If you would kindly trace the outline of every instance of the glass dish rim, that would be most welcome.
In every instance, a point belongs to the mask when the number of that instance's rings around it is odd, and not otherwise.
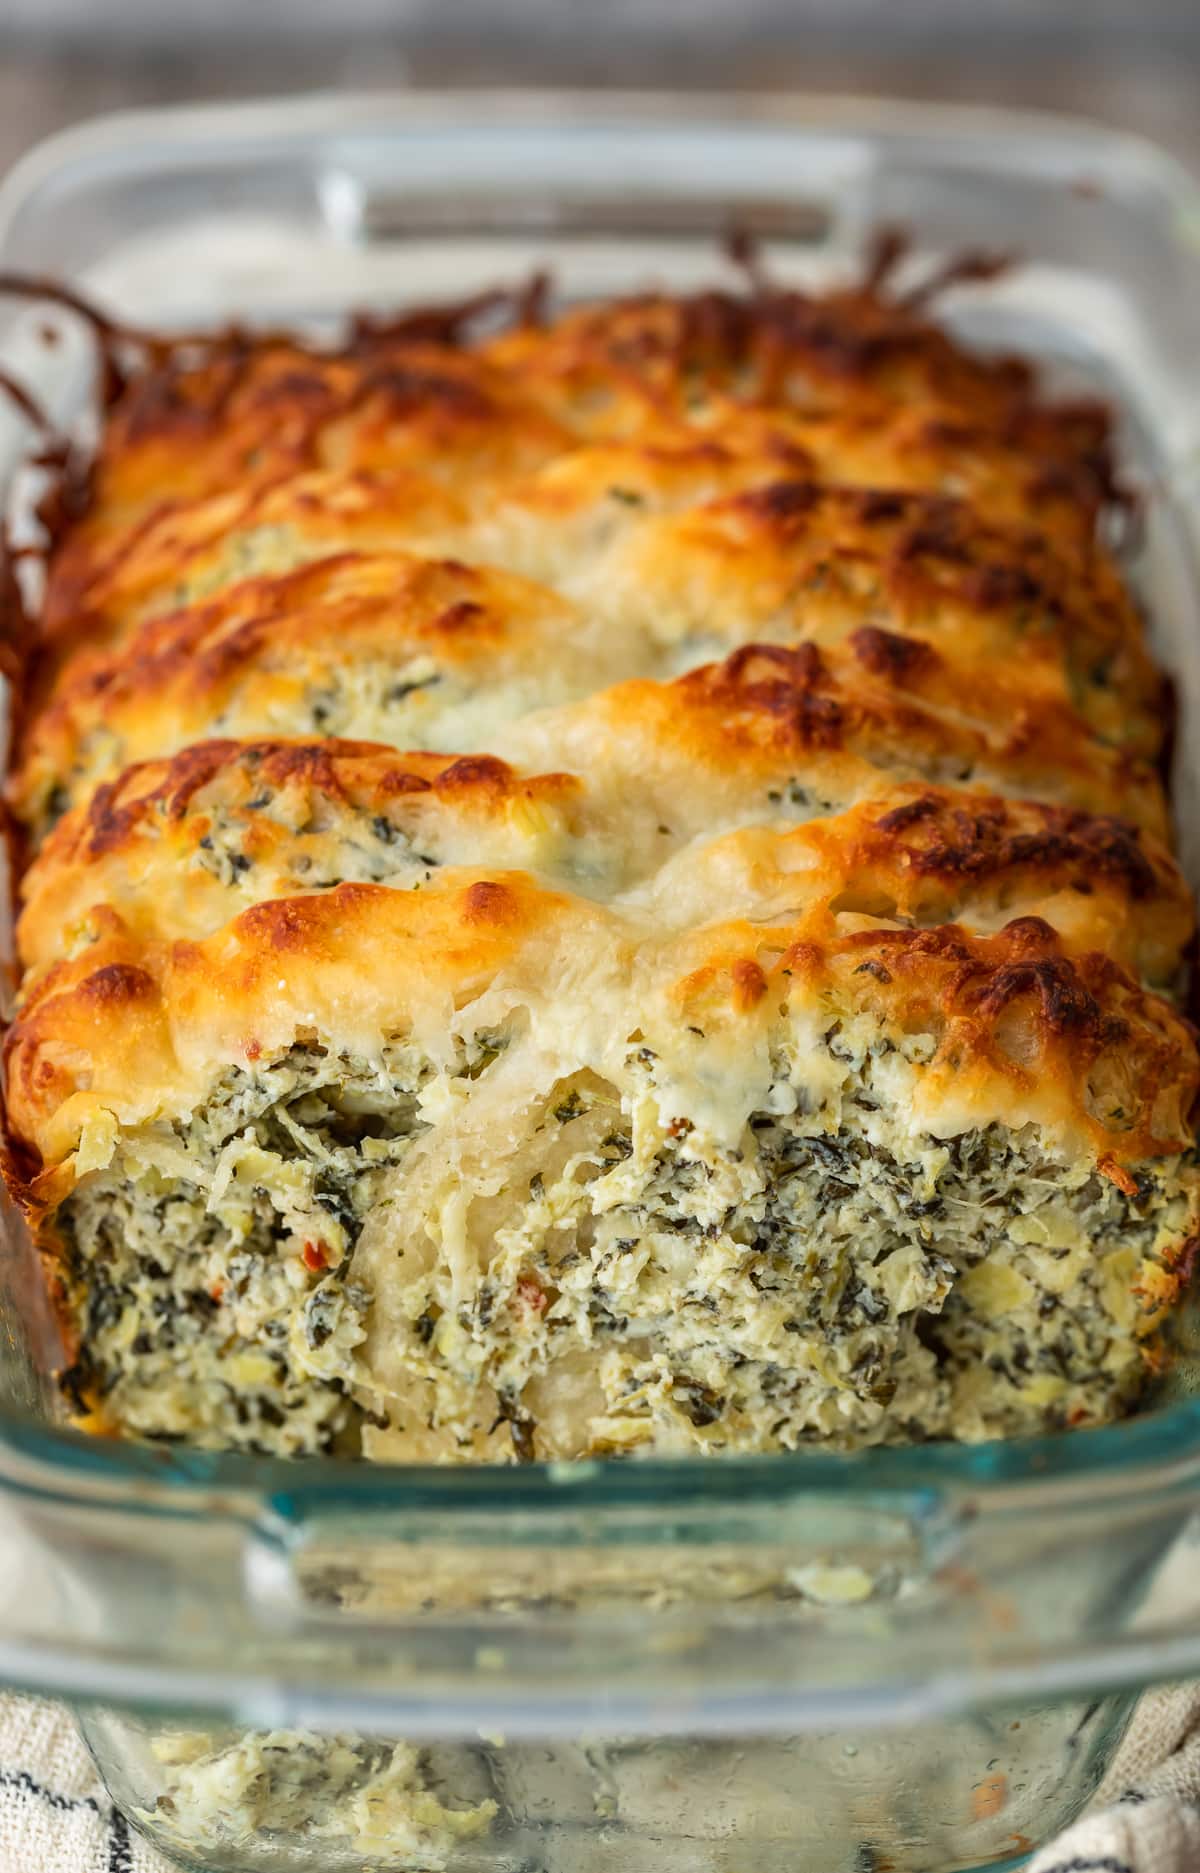
[[[757,1455],[600,1458],[512,1465],[401,1465],[323,1456],[292,1458],[129,1442],[41,1422],[29,1415],[8,1412],[0,1421],[0,1474],[4,1486],[39,1497],[78,1493],[127,1508],[132,1497],[184,1514],[212,1497],[303,1522],[348,1510],[434,1510],[523,1515],[635,1511],[657,1502],[744,1510],[807,1498],[919,1508],[921,1513],[968,1495],[977,1510],[1015,1506],[1034,1513],[1042,1500],[1081,1502],[1093,1490],[1109,1499],[1121,1485],[1132,1492],[1200,1482],[1200,1399],[1189,1400],[1093,1429],[966,1444],[889,1445],[848,1453],[817,1447]]]
[[[75,1491],[123,1503],[152,1496],[182,1513],[215,1495],[279,1514],[431,1507],[478,1512],[620,1511],[659,1501],[691,1500],[713,1508],[813,1497],[938,1500],[968,1494],[981,1505],[1010,1501],[1015,1489],[1030,1508],[1076,1484],[1077,1494],[1181,1481],[1200,1471],[1200,1398],[1191,1398],[1097,1428],[977,1443],[881,1446],[850,1453],[815,1447],[761,1455],[598,1458],[569,1463],[423,1466],[353,1461],[331,1456],[286,1458],[131,1442],[88,1434],[13,1410],[0,1411],[0,1487],[56,1498]],[[1045,137],[1062,151],[1150,187],[1192,244],[1200,247],[1200,178],[1154,140],[1079,115],[968,103],[930,103],[849,93],[539,89],[326,91],[291,97],[144,107],[100,113],[38,141],[0,181],[0,251],[18,217],[46,184],[107,156],[117,168],[138,159],[152,139],[176,161],[222,141],[229,161],[247,145],[269,154],[295,139],[336,133],[361,139],[398,134],[522,133],[552,141],[586,131],[616,135],[633,124],[648,132],[697,130],[889,137],[914,144],[967,139],[1021,161],[1026,138]]]
[[[850,91],[688,90],[504,85],[473,88],[439,87],[321,90],[284,97],[213,99],[103,110],[52,132],[28,148],[0,178],[0,242],[6,237],[9,221],[37,187],[79,157],[91,161],[101,154],[134,156],[142,140],[166,131],[176,152],[221,141],[230,160],[237,154],[237,133],[261,146],[330,131],[356,137],[403,130],[402,112],[414,130],[432,134],[504,130],[568,139],[579,130],[676,130],[703,126],[728,131],[778,128],[798,132],[890,135],[913,142],[975,137],[1027,155],[1022,139],[1039,132],[1064,150],[1085,145],[1103,160],[1119,160],[1127,176],[1133,168],[1174,196],[1174,206],[1194,218],[1200,214],[1200,176],[1164,145],[1139,132],[1116,127],[1090,115],[1035,106],[1012,107],[977,101],[931,101]]]

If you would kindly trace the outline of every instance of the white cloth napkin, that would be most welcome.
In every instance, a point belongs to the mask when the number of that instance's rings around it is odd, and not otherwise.
[[[122,1816],[114,1809],[69,1713],[61,1706],[35,1699],[0,1694],[0,1873],[172,1873],[167,1862],[131,1830]]]
[[[1082,1818],[1034,1856],[1028,1873],[1196,1873],[1200,1866],[1200,1685],[1194,1683],[1146,1692],[1092,1806]]]
[[[1147,1692],[1090,1812],[1034,1858],[1028,1873],[1197,1873],[1200,1868],[1200,1685]],[[113,1807],[69,1715],[61,1706],[39,1700],[0,1695],[0,1873],[173,1873],[168,1863],[136,1834]]]

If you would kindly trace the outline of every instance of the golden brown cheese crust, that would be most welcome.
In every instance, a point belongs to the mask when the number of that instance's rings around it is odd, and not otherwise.
[[[791,481],[778,482],[646,528],[622,557],[620,575],[647,596],[647,605],[676,611],[675,629],[720,632],[731,613],[769,639],[784,635],[834,642],[869,618],[892,630],[953,649],[969,661],[1002,667],[1018,664],[1029,690],[1074,705],[1103,738],[1142,754],[1154,752],[1161,736],[1161,682],[1145,651],[1135,614],[1112,569],[1099,559],[1069,571],[1040,537],[984,526],[966,506],[949,499],[831,490]]]
[[[883,1028],[930,1033],[935,1045],[919,1077],[913,1122],[943,1136],[1010,1118],[1015,1098],[1025,1119],[1116,1167],[1183,1151],[1200,1074],[1187,1025],[1162,999],[1140,990],[1118,966],[1094,951],[1069,959],[1051,926],[1032,916],[982,938],[954,925],[917,932],[865,915],[846,933],[827,903],[793,921],[716,923],[656,942],[630,918],[547,890],[519,872],[496,878],[448,870],[420,895],[362,883],[256,905],[202,941],[143,942],[109,909],[87,951],[34,982],[8,1043],[9,1121],[46,1167],[31,1188],[38,1204],[63,1196],[74,1181],[80,1139],[97,1119],[125,1128],[195,1104],[223,1067],[276,1054],[301,1030],[371,1057],[390,1033],[432,1034],[494,989],[505,1007],[561,1030],[560,998],[586,986],[592,1009],[570,1038],[578,1062],[601,1069],[639,1028],[649,1049],[683,1077],[696,1030],[733,1071],[774,1024],[870,1013]]]
[[[18,943],[31,971],[84,948],[108,906],[146,940],[206,937],[248,905],[356,881],[425,890],[444,865],[483,864],[532,871],[579,894],[622,906],[649,926],[708,922],[735,900],[762,921],[826,904],[836,919],[864,912],[912,926],[966,921],[988,929],[1029,913],[1048,919],[1076,952],[1099,948],[1148,981],[1169,989],[1177,981],[1193,924],[1189,893],[1173,859],[1160,842],[1120,819],[927,784],[889,785],[877,768],[848,776],[828,760],[839,726],[830,716],[818,720],[816,773],[832,797],[798,806],[797,760],[775,761],[768,788],[752,760],[731,761],[715,787],[694,787],[674,801],[635,780],[639,758],[649,767],[653,752],[617,742],[624,759],[614,773],[602,746],[580,774],[522,774],[492,756],[395,755],[382,747],[341,741],[195,744],[171,760],[129,769],[58,824],[24,879]],[[840,799],[829,782],[851,780]]]
[[[539,711],[506,729],[496,745],[527,766],[559,766],[612,775],[615,786],[652,795],[671,818],[682,791],[713,824],[720,824],[732,793],[790,811],[803,806],[802,794],[818,801],[848,801],[896,776],[978,786],[1129,818],[1165,840],[1166,822],[1161,784],[1150,766],[1095,739],[1071,709],[1031,695],[1017,674],[993,674],[879,627],[861,626],[841,645],[750,645],[667,684],[634,679],[575,704]]]
[[[521,1456],[642,1447],[679,1434],[707,1448],[999,1431],[1106,1416],[1129,1401],[1188,1268],[1200,1207],[1190,1121],[1200,1076],[1193,1034],[1175,1007],[1194,927],[1156,770],[1166,713],[1137,610],[1097,530],[1117,496],[1103,411],[1046,403],[1026,365],[972,358],[910,305],[874,289],[617,301],[468,344],[452,321],[362,329],[337,350],[234,336],[135,374],[103,433],[89,508],[57,545],[29,670],[11,801],[36,854],[23,882],[21,1002],[6,1051],[14,1182],[55,1262],[77,1347],[104,1346],[79,1396],[144,1433],[329,1449],[361,1393],[383,1455],[496,1456],[496,1424]],[[222,1324],[193,1371],[136,1324],[143,1237],[173,1226]],[[384,1223],[391,1190],[434,1273],[401,1277]],[[254,1239],[256,1272],[225,1316],[229,1245]],[[840,1246],[882,1231],[859,1303]],[[377,1293],[372,1326],[354,1279],[332,1298],[324,1275],[340,1253]],[[86,1313],[118,1258],[131,1311]],[[341,1166],[340,1210],[312,1194],[313,1162]],[[151,1208],[164,1177],[191,1191],[172,1224]],[[796,1242],[817,1286],[793,1319]],[[256,1342],[275,1327],[290,1338],[287,1373]],[[1023,1312],[1015,1368],[1001,1330],[1007,1304]],[[304,1309],[285,1329],[277,1281]],[[211,1400],[241,1386],[240,1415]]]
[[[55,562],[44,609],[44,630],[58,644],[96,640],[169,605],[182,587],[198,590],[248,563],[282,569],[328,550],[391,547],[465,551],[498,500],[513,527],[538,521],[583,525],[615,487],[656,510],[786,478],[966,498],[999,522],[1036,527],[1066,554],[1092,558],[1097,499],[1070,498],[1030,464],[1025,452],[980,428],[885,405],[787,413],[728,400],[700,431],[559,447],[529,473],[476,481],[465,461],[449,486],[423,465],[350,470],[316,467],[245,477],[189,500],[176,487],[127,523],[108,510],[73,531]]]
[[[295,893],[328,889],[354,872],[408,888],[419,887],[442,865],[497,860],[505,870],[553,862],[580,832],[586,811],[584,784],[572,774],[522,775],[494,756],[397,755],[374,744],[321,740],[264,742],[213,741],[194,744],[172,759],[131,767],[58,824],[23,880],[19,946],[31,970],[87,943],[92,910],[111,905],[138,935],[169,940],[210,934],[246,906]]]
[[[137,379],[111,416],[94,470],[96,502],[59,555],[44,610],[49,634],[93,635],[110,607],[140,588],[144,602],[175,582],[204,537],[248,524],[235,513],[319,495],[321,483],[363,484],[381,532],[368,527],[370,543],[411,543],[386,529],[409,526],[411,507],[486,503],[510,481],[593,441],[707,454],[726,483],[748,457],[759,481],[785,476],[858,486],[965,495],[994,518],[1034,525],[1069,551],[1091,553],[1096,517],[1113,488],[1105,414],[1089,405],[1046,406],[1027,367],[1012,359],[993,366],[967,356],[924,320],[871,295],[851,292],[814,300],[793,292],[749,300],[709,293],[690,300],[640,300],[580,311],[548,329],[525,327],[476,353],[413,343],[410,330],[361,334],[349,351],[319,357],[285,341],[216,345],[198,367],[181,358]]]
[[[43,634],[60,658],[76,646],[91,648],[131,632],[144,618],[174,609],[186,597],[201,598],[251,570],[291,570],[311,560],[352,551],[370,552],[396,546],[433,551],[463,530],[463,502],[427,477],[404,469],[350,475],[323,469],[230,487],[190,502],[176,497],[159,503],[134,527],[115,526],[111,515],[89,519],[68,535],[54,561],[41,618]]]
[[[484,358],[444,346],[368,344],[355,355],[320,355],[286,341],[215,348],[198,368],[181,361],[137,378],[111,417],[96,465],[97,505],[128,520],[159,505],[165,489],[177,500],[249,483],[267,483],[280,473],[325,468],[343,472],[394,468],[410,460],[452,487],[465,460],[473,477],[510,474],[564,447],[568,434],[539,410],[508,373],[490,367]]]
[[[328,729],[364,733],[387,725],[403,745],[447,745],[434,718],[464,702],[501,711],[507,696],[509,711],[588,691],[612,665],[607,646],[555,593],[489,569],[402,555],[343,554],[278,578],[246,581],[200,605],[150,621],[120,651],[79,653],[30,725],[12,794],[20,814],[37,825],[56,789],[59,806],[130,763],[186,746],[210,729],[241,735]]]
[[[770,1019],[774,991],[813,1009],[871,1010],[890,1028],[931,1033],[938,1042],[919,1084],[917,1117],[942,1136],[990,1121],[1004,1109],[1004,1098],[1030,1100],[1040,1122],[1089,1140],[1099,1162],[1116,1165],[1183,1149],[1189,1136],[1189,1116],[1200,1080],[1186,1022],[1159,998],[1144,994],[1107,958],[1091,953],[1075,961],[1065,958],[1055,932],[1036,916],[1016,920],[984,939],[953,926],[920,931],[881,927],[865,916],[860,929],[829,939],[827,913],[804,925],[765,933],[742,924],[708,930],[683,940],[685,972],[669,986],[669,1006],[688,1032],[697,1021],[722,1024],[761,1011]]]
[[[968,353],[919,313],[871,291],[852,289],[817,295],[781,291],[742,296],[711,292],[680,298],[649,296],[583,307],[559,319],[548,331],[526,326],[503,335],[484,349],[488,360],[519,376],[559,420],[594,434],[625,434],[644,425],[647,410],[691,421],[703,413],[709,399],[787,411],[909,406],[943,422],[954,416],[1022,450],[1022,475],[1034,488],[1070,486],[1077,504],[1097,506],[1112,492],[1106,415],[1093,405],[1047,406],[1028,364],[1018,359],[983,360]]]
[[[965,693],[975,672],[996,670],[998,703],[1018,689],[1030,708],[1081,716],[1097,737],[1136,758],[1153,752],[1161,735],[1161,684],[1141,642],[1134,614],[1111,569],[1099,561],[1072,575],[1038,539],[979,528],[958,502],[820,489],[809,483],[775,484],[668,517],[627,520],[628,503],[600,497],[610,511],[592,554],[564,552],[561,526],[550,524],[530,541],[518,530],[506,559],[541,579],[542,590],[492,569],[445,561],[440,575],[406,554],[343,554],[285,574],[236,580],[218,598],[145,622],[110,652],[81,650],[67,660],[24,735],[15,798],[20,814],[36,822],[56,787],[69,797],[126,764],[185,745],[214,727],[235,734],[330,732],[378,737],[401,670],[423,652],[433,661],[385,739],[450,747],[464,683],[478,705],[471,726],[481,736],[509,716],[638,673],[661,674],[746,642],[839,644],[867,629],[910,640],[909,669],[919,669],[924,647],[956,666],[955,685]],[[347,642],[379,675],[370,703],[314,713],[314,698],[345,686],[338,674]],[[493,693],[492,722],[486,722],[485,691]],[[571,594],[569,610],[546,586]]]
[[[921,315],[869,291],[810,296],[795,291],[751,296],[705,292],[690,298],[645,297],[577,309],[547,327],[532,322],[470,351],[452,343],[422,343],[407,329],[358,330],[346,349],[319,356],[293,342],[232,337],[192,364],[185,353],[135,380],[110,420],[97,465],[99,504],[122,515],[156,506],[164,494],[195,496],[256,475],[328,465],[343,469],[412,456],[456,472],[458,452],[476,460],[484,437],[494,460],[551,453],[564,433],[582,439],[719,427],[729,407],[786,422],[794,416],[919,411],[926,422],[963,423],[984,448],[1013,449],[1013,480],[1038,498],[1069,495],[1071,509],[1096,512],[1112,489],[1106,414],[1091,405],[1047,406],[1026,363],[1009,358],[992,363],[969,355]],[[950,434],[951,462],[961,461],[961,438]]]

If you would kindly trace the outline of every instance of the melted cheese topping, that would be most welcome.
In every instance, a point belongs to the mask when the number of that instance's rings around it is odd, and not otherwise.
[[[95,1424],[210,1443],[446,1460],[999,1434],[1110,1417],[1135,1397],[1189,1263],[1199,1204],[1189,1114],[1200,1076],[1192,1034],[1173,1006],[1193,928],[1155,771],[1162,700],[1136,611],[1095,531],[1113,486],[1101,416],[1044,402],[1025,367],[970,358],[918,316],[869,292],[614,303],[464,346],[400,327],[322,355],[270,337],[159,365],[131,383],[104,433],[91,502],[54,559],[10,798],[37,850],[23,882],[21,1004],[7,1052],[13,1179],[47,1246],[77,1359],[67,1382]]]

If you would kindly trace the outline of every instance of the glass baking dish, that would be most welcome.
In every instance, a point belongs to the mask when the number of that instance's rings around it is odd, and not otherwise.
[[[55,1354],[29,1244],[10,1218],[0,1252],[0,1678],[73,1700],[112,1793],[132,1821],[187,1864],[222,1869],[508,1868],[513,1873],[754,1872],[936,1873],[1015,1860],[1075,1816],[1102,1779],[1140,1685],[1200,1670],[1200,1356],[1190,1320],[1174,1375],[1144,1414],[1113,1429],[1000,1445],[734,1459],[436,1471],[250,1459],[88,1440],[56,1425],[48,1380]],[[1200,602],[1190,495],[1200,460],[1200,380],[1192,364],[1200,303],[1200,194],[1166,158],[1138,142],[1068,121],[841,102],[540,96],[343,98],[139,114],[83,127],[34,151],[0,189],[0,266],[75,280],[135,322],[190,325],[228,315],[326,328],[348,309],[468,293],[548,264],[564,295],[721,280],[730,270],[719,239],[733,224],[757,230],[783,276],[811,279],[852,267],[877,223],[903,224],[923,257],[984,245],[1021,254],[1019,268],[946,297],[942,312],[971,340],[1039,354],[1056,380],[1113,398],[1145,507],[1130,561],[1180,697],[1174,791],[1184,865],[1200,884]],[[0,306],[0,362],[69,423],[86,403],[91,346],[69,318],[48,351],[45,308]],[[0,446],[9,471],[30,440],[14,408],[2,408]]]

